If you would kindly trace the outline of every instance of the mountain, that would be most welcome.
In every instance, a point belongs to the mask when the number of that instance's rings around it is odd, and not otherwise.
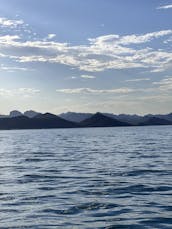
[[[41,114],[41,113],[36,115],[34,118],[37,119],[54,119],[58,118],[58,117],[57,115],[53,114],[46,112],[48,113]],[[59,118],[62,119],[62,118],[59,117]]]
[[[14,110],[10,112],[9,115],[0,115],[0,118],[11,118],[16,117],[23,116],[23,115],[27,117],[32,118],[37,115],[40,114],[42,114],[37,112],[36,112],[32,110],[26,111],[23,113],[17,110]]]
[[[11,118],[21,116],[23,115],[20,111],[16,110],[14,110],[10,112],[9,117]]]
[[[132,115],[126,114],[121,114],[117,115],[108,113],[105,113],[103,114],[109,117],[117,119],[117,120],[122,122],[126,122],[133,125],[136,125],[143,120],[143,116],[135,115],[137,114]]]
[[[39,114],[33,118],[32,119],[36,124],[36,125],[41,127],[42,128],[70,128],[77,127],[79,126],[75,123],[70,121],[68,121],[56,115],[50,113],[47,113],[43,114]]]
[[[172,113],[168,113],[170,114],[164,115],[164,119],[165,119],[172,122]]]
[[[97,113],[93,115],[89,118],[84,120],[85,121],[80,122],[80,125],[84,127],[107,127],[124,126],[131,126],[131,125],[125,122],[122,122],[117,120],[113,118],[108,117],[103,114],[99,112],[97,112]]]
[[[31,118],[32,118],[38,115],[38,114],[42,114],[41,113],[33,111],[34,110],[29,110],[24,112],[24,116]]]
[[[78,125],[74,123],[61,118],[55,115],[48,113],[44,114],[40,114],[33,118],[30,118],[23,115],[10,118],[1,118],[0,121],[0,129],[36,129],[59,128],[71,128],[78,127]]]
[[[142,121],[143,117],[144,116],[135,115],[131,115],[123,114],[117,115],[110,113],[101,113],[104,115],[111,118],[116,119],[117,119],[118,121],[125,122],[129,123],[133,125],[137,125],[138,123]],[[68,113],[63,113],[59,115],[61,117],[67,120],[75,122],[79,122],[78,123],[83,121],[88,118],[89,118],[94,114],[90,113],[82,113],[70,112],[66,112]]]
[[[172,113],[168,113],[170,114],[158,114],[154,115],[150,114],[144,116],[144,118],[149,118],[154,117],[167,120],[172,122]]]
[[[119,121],[124,122],[125,122],[129,123],[133,125],[137,125],[140,121],[141,122],[143,117],[138,115],[131,115],[123,114],[117,115],[110,113],[101,113],[104,115],[111,118],[116,119]],[[63,113],[59,115],[61,117],[67,120],[75,122],[79,122],[78,123],[83,121],[88,118],[89,118],[94,114],[90,113],[82,113],[70,112],[66,112],[68,113]]]
[[[2,115],[1,113],[0,118],[5,118],[9,116],[5,115]]]
[[[1,130],[10,129],[30,129],[34,128],[34,127],[30,121],[30,119],[29,118],[22,115],[20,116],[18,116],[10,118],[9,117],[7,118],[1,118],[0,121],[0,128]]]
[[[106,116],[117,120],[122,122],[126,122],[132,125],[140,125],[138,124],[147,121],[149,118],[154,117],[167,120],[172,122],[172,113],[166,114],[150,114],[143,116],[135,114],[120,114],[118,115],[110,113],[101,113]],[[66,112],[68,113],[63,113],[59,115],[61,117],[67,120],[75,122],[81,122],[86,119],[91,117],[94,114],[90,113],[82,113],[70,112]]]
[[[91,117],[93,114],[91,113],[82,113],[70,112],[66,112],[68,113],[63,113],[59,115],[60,117],[73,122],[79,122],[77,123],[81,122],[86,119]]]
[[[129,126],[136,125],[140,126],[153,125],[172,125],[172,113],[164,115],[151,115],[151,114],[143,116],[135,115],[124,115],[126,114],[116,115],[108,113],[101,113],[99,112],[95,114],[87,113],[79,113],[69,112],[64,115],[64,114],[60,116],[69,117],[77,122],[70,121],[66,119],[53,114],[49,113],[42,114],[34,111],[27,111],[23,114],[19,111],[13,110],[15,111],[10,112],[10,115],[0,115],[0,129],[31,129],[62,128],[66,128],[89,127],[106,127],[125,126]],[[79,122],[77,121],[82,120]]]
[[[167,120],[156,117],[151,117],[149,118],[145,121],[138,124],[143,126],[147,125],[172,125],[172,122]]]

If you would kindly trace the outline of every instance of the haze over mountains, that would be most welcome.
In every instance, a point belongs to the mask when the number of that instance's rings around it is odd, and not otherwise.
[[[149,118],[153,118],[152,117],[166,120],[172,122],[172,113],[166,114],[158,114],[152,115],[154,114],[148,114],[143,116],[134,114],[133,115],[127,114],[120,114],[118,115],[110,113],[103,113],[104,115],[109,117],[112,118],[117,119],[117,120],[122,122],[126,122],[133,125],[138,125],[138,124],[149,120]],[[81,113],[71,112],[67,112],[59,115],[61,117],[67,120],[75,122],[81,122],[86,119],[91,117],[94,114],[92,113]]]
[[[63,113],[58,116],[50,113],[43,114],[35,111],[30,110],[23,113],[19,111],[15,110],[11,111],[9,115],[0,115],[0,129],[25,129],[58,128],[68,128],[91,127],[110,127],[131,126],[135,126],[158,125],[172,125],[172,113],[164,115],[151,115],[151,114],[143,116],[135,115],[131,115],[123,114],[117,115],[109,113],[102,113],[98,112],[94,114],[90,113],[79,113],[71,112]]]

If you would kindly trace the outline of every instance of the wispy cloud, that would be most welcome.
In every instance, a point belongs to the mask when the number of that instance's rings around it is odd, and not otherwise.
[[[119,37],[121,36],[117,35],[109,35],[103,36],[93,39],[88,39],[94,44],[98,44],[96,45],[102,44],[106,42],[110,42],[112,45],[112,43],[117,44],[126,45],[133,44],[137,44],[149,42],[154,39],[157,38],[167,35],[171,34],[172,32],[172,30],[161,30],[163,31],[159,31],[145,34],[141,35],[137,35],[133,34]]]
[[[172,91],[172,76],[167,78],[160,80],[162,81],[154,82],[152,83],[155,85],[159,85],[159,89],[163,91]]]
[[[170,78],[163,79],[159,81],[155,82],[153,82],[150,86],[152,87],[143,87],[135,88],[125,87],[109,89],[101,89],[83,88],[72,88],[58,89],[55,91],[59,93],[70,94],[81,94],[86,95],[93,94],[97,95],[104,94],[110,94],[127,95],[128,97],[128,94],[132,93],[137,93],[138,95],[142,95],[146,93],[149,94],[157,94],[157,92],[160,96],[160,94],[165,92],[167,94],[170,92],[172,92],[172,77],[168,77]]]
[[[124,88],[108,89],[96,89],[86,88],[82,88],[66,89],[57,89],[56,92],[64,93],[69,94],[110,94],[108,93],[113,94],[125,94],[130,93],[135,91],[136,90],[129,88],[125,88],[124,86]]]
[[[127,82],[136,82],[145,81],[149,81],[151,79],[149,78],[136,78],[138,79],[134,79],[124,80]]]
[[[88,79],[92,79],[97,78],[95,76],[91,75],[81,75],[81,78]]]
[[[27,68],[21,67],[16,67],[18,66],[12,67],[13,66],[8,66],[1,64],[0,67],[0,71],[14,72],[17,71],[30,71],[32,70]]]
[[[168,4],[170,5],[165,5],[157,7],[157,9],[160,9],[158,10],[163,9],[171,9],[172,8],[172,4]]]
[[[40,90],[33,88],[26,88],[10,89],[0,88],[0,96],[10,97],[17,96],[29,97],[39,93],[40,91]]]

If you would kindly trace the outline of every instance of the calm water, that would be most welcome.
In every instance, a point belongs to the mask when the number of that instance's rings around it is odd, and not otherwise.
[[[77,228],[81,229],[90,228],[136,228],[140,229],[145,228],[172,228],[172,126],[152,127],[99,128],[75,129],[33,130],[4,131],[0,131],[0,228]]]

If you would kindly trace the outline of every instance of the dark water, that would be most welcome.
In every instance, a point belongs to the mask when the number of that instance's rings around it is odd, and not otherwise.
[[[141,127],[107,128],[39,130],[5,131],[0,131],[0,228],[38,228],[42,229],[47,228],[110,228],[136,228],[140,229],[145,228],[172,228],[172,126],[159,127]]]

